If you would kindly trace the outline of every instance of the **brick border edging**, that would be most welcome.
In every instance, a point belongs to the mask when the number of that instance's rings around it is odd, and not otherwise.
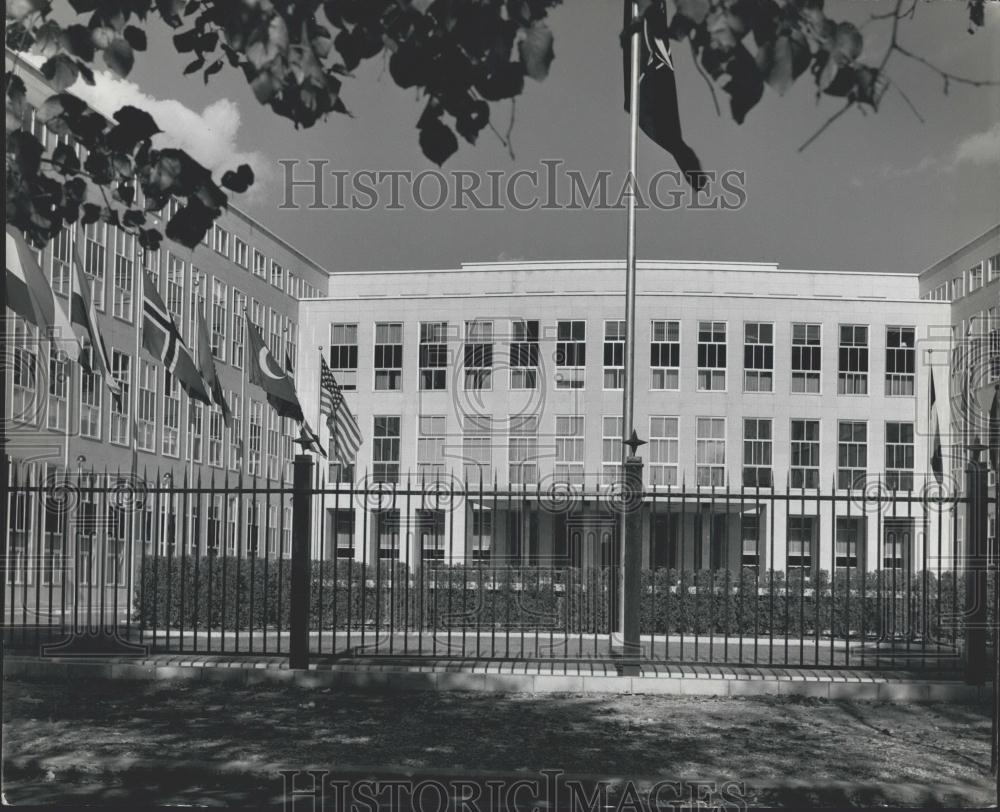
[[[147,660],[139,662],[60,659],[9,656],[5,658],[4,679],[29,677],[109,679],[142,681],[163,680],[191,680],[239,685],[282,683],[307,688],[329,687],[351,690],[436,691],[442,690],[499,693],[635,694],[718,697],[773,696],[793,696],[856,701],[979,703],[991,700],[990,686],[974,686],[950,680],[912,680],[859,682],[830,679],[734,678],[693,674],[679,677],[646,676],[519,674],[449,671],[378,670],[359,668],[333,668],[294,670],[282,664],[233,661],[173,664]]]

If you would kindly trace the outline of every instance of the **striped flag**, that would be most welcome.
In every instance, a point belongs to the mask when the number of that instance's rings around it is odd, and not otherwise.
[[[936,408],[936,392],[933,375],[933,370],[930,370],[930,391],[929,398],[931,441],[931,457],[930,462],[932,470],[939,485],[943,482],[943,463],[939,421]]]
[[[302,446],[304,451],[308,451],[320,454],[323,458],[327,458],[328,456],[320,441],[319,437],[312,429],[307,421],[305,419],[300,425],[300,435],[296,442]]]
[[[226,427],[232,427],[232,414],[224,395],[212,352],[212,343],[203,313],[200,308],[197,315],[198,323],[198,363],[201,376],[214,404],[219,407]]]
[[[74,331],[63,307],[52,290],[32,250],[19,232],[9,226],[6,232],[5,255],[5,276],[8,307],[24,319],[39,328],[42,338],[49,340],[63,352],[69,360],[77,362],[81,356],[81,344]]]
[[[333,458],[343,465],[353,464],[358,450],[362,443],[360,428],[345,401],[342,392],[325,360],[321,354],[320,415],[327,414],[327,422],[331,438],[331,451]]]
[[[150,278],[147,274],[144,279],[142,345],[152,356],[159,359],[190,397],[210,406],[212,401],[205,387],[204,381],[185,345],[179,332]]]
[[[988,440],[990,462],[998,479],[1000,479],[1000,382],[994,388],[994,392],[989,413],[989,442]]]
[[[122,395],[122,388],[119,381],[112,375],[109,351],[99,330],[97,314],[92,295],[92,282],[86,273],[74,245],[73,258],[75,280],[72,290],[70,312],[70,320],[86,352],[81,357],[81,363],[89,373],[99,373],[114,396]]]

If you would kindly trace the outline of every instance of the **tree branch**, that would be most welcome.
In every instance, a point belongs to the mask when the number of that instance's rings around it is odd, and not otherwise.
[[[797,152],[801,153],[809,146],[829,127],[855,104],[854,100],[849,100],[841,109],[829,117],[824,124],[797,149]]]
[[[702,76],[709,88],[710,94],[718,117],[721,117],[721,109],[717,97],[714,86],[711,79],[701,66],[699,62],[696,49],[693,41],[689,40],[694,64],[697,71]]]
[[[945,82],[946,87],[949,82],[954,82],[971,86],[976,87],[996,86],[1000,85],[1000,80],[975,80],[960,76],[944,70],[934,65],[924,58],[912,52],[900,45],[894,39],[892,43],[891,47],[903,55],[925,66],[939,75]]]

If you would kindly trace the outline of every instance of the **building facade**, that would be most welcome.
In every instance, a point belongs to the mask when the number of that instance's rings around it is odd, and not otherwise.
[[[223,492],[241,477],[244,484],[289,485],[298,426],[277,416],[258,387],[247,381],[245,308],[277,359],[299,360],[299,301],[327,290],[327,270],[236,207],[230,206],[194,251],[165,239],[157,252],[142,251],[133,235],[109,223],[69,226],[35,257],[65,308],[75,281],[74,252],[91,283],[100,328],[111,358],[111,371],[124,391],[116,397],[100,377],[53,355],[52,344],[33,326],[8,310],[7,403],[8,449],[21,480],[52,481],[64,472],[82,476],[81,499],[87,502],[89,482],[96,491],[130,480],[136,490],[163,483],[217,486],[219,494],[175,504],[149,496],[143,503],[151,517],[139,525],[148,543],[154,534],[152,512],[160,501],[161,546],[183,543],[192,553],[217,548],[222,538],[223,516],[240,516],[246,527],[247,548],[287,549],[291,521],[287,498],[231,510],[222,501],[237,499]],[[140,348],[143,274],[153,282],[193,354],[197,353],[197,316],[202,313],[211,338],[213,358],[234,420],[227,429],[221,410],[189,399],[159,361]],[[98,529],[104,521],[114,542],[107,545],[106,571],[124,583],[126,539],[131,532],[123,513],[108,520],[103,504],[84,507]],[[25,123],[49,151],[59,139],[36,120],[33,111],[53,92],[39,72],[21,60],[16,70],[25,83],[31,109]],[[15,579],[20,559],[33,556],[31,523],[42,521],[27,493],[10,510]],[[45,517],[47,544],[60,545],[62,516]],[[92,578],[104,555],[83,553],[81,577]],[[163,231],[176,202],[159,214],[149,214],[150,225]],[[233,525],[225,535],[234,551],[239,534]],[[80,544],[100,532],[80,533]],[[175,533],[164,532],[168,519]]]
[[[644,504],[644,564],[727,569],[750,563],[830,568],[837,561],[874,570],[906,558],[910,567],[951,543],[949,529],[927,539],[916,509],[893,523],[839,503],[835,517],[816,495],[876,489],[916,495],[933,486],[929,463],[929,356],[950,351],[950,304],[921,298],[917,275],[790,271],[769,264],[640,262],[638,273],[635,424],[643,446],[645,488],[662,496],[656,508]],[[402,490],[441,481],[466,492],[460,509],[435,510],[424,500],[397,500],[374,511],[360,503],[325,505],[324,555],[365,559],[536,562],[595,564],[615,560],[616,519],[607,493],[620,476],[624,331],[623,264],[614,262],[472,263],[449,271],[338,272],[326,298],[302,303],[302,346],[321,347],[366,438],[353,472],[331,465],[329,479],[389,483]],[[319,352],[303,352],[299,385],[307,415],[318,423]],[[949,379],[937,381],[938,409],[947,410]],[[679,493],[697,496],[698,504],[680,505]]]

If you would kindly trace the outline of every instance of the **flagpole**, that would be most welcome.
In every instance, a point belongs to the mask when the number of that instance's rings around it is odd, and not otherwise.
[[[636,28],[630,36],[629,141],[629,176],[626,181],[629,186],[627,209],[627,236],[625,298],[625,377],[623,391],[622,444],[623,480],[625,472],[625,462],[629,453],[626,442],[634,430],[634,353],[635,327],[636,265],[636,199],[637,146],[639,125],[640,31]],[[624,634],[625,618],[626,546],[639,541],[626,538],[629,511],[625,509],[630,503],[623,492],[623,509],[620,516],[618,585],[619,591],[617,611],[619,634]],[[630,21],[634,26],[638,13],[638,4],[632,0]]]
[[[63,452],[63,464],[64,474],[68,483],[69,467],[70,426],[72,414],[72,382],[73,378],[70,374],[70,365],[68,361],[65,365],[67,380],[67,390],[66,394],[67,404],[66,426],[64,435]],[[73,298],[75,287],[76,268],[72,265],[73,257],[71,253],[70,260],[70,274],[69,305],[68,312],[71,328],[73,323]],[[71,244],[71,248],[75,253],[75,245]]]
[[[135,294],[135,337],[134,368],[132,400],[133,409],[132,414],[131,452],[132,488],[136,487],[137,467],[137,446],[139,395],[139,381],[141,373],[141,361],[140,356],[142,319],[144,315],[145,277],[144,265],[140,264],[136,274]],[[129,593],[134,582],[135,572],[135,548],[140,535],[145,508],[144,504],[140,512],[133,503],[134,516],[132,542],[129,546]]]

